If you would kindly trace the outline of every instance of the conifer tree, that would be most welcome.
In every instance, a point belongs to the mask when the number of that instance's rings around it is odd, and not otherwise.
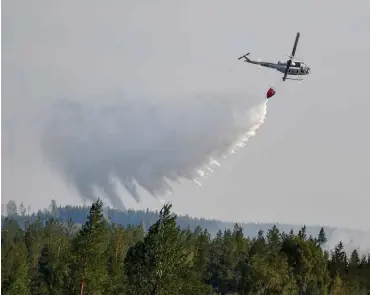
[[[126,279],[124,271],[124,261],[128,248],[127,233],[123,227],[113,224],[109,249],[108,268],[109,282],[108,289],[107,293],[114,295],[122,294],[125,290],[126,283]]]
[[[181,231],[176,224],[176,216],[170,213],[171,205],[167,204],[161,209],[158,221],[150,227],[148,234],[143,241],[140,241],[128,251],[125,261],[126,272],[128,279],[128,294],[197,294],[193,288],[201,287],[201,282],[192,281],[192,255],[187,249],[183,240]]]
[[[108,284],[108,270],[107,272],[108,256],[107,251],[109,244],[109,234],[108,227],[103,215],[103,202],[99,199],[94,203],[92,205],[87,220],[73,241],[73,254],[72,275],[74,281],[70,291],[71,293],[75,293],[79,292],[82,281],[84,285],[84,294],[103,294]]]
[[[352,266],[358,266],[360,263],[360,257],[358,252],[357,249],[354,249],[351,254],[349,261],[349,264]]]
[[[318,239],[317,239],[320,246],[324,245],[327,241],[326,233],[325,232],[323,227],[322,226],[318,235]]]

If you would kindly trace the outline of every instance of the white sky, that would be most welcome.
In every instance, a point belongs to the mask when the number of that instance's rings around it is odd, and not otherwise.
[[[369,122],[370,108],[368,91],[370,62],[370,4],[369,0],[339,1],[237,1],[227,2],[218,0],[192,1],[30,1],[4,0],[2,7],[2,204],[11,199],[38,207],[46,207],[53,195],[60,204],[80,203],[79,199],[47,165],[40,153],[37,119],[52,102],[68,96],[83,102],[96,94],[119,91],[132,95],[152,96],[156,97],[198,92],[246,92],[263,97],[269,86],[282,76],[277,72],[266,68],[258,72],[255,67],[237,60],[240,55],[251,51],[251,57],[272,61],[285,60],[292,48],[296,32],[300,31],[301,36],[296,55],[311,66],[311,75],[301,84],[290,81],[278,85],[276,94],[269,103],[266,121],[257,134],[242,151],[222,163],[222,168],[205,181],[202,189],[192,184],[176,185],[174,194],[171,199],[177,212],[229,220],[324,224],[370,230],[370,169]],[[147,197],[141,207],[161,206],[159,202]],[[128,205],[135,205],[132,199],[127,198]]]

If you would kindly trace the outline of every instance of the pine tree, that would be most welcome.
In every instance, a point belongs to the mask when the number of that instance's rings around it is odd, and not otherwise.
[[[221,261],[223,252],[223,241],[224,243],[223,235],[221,230],[218,230],[215,239],[212,240],[210,244],[210,261],[208,266],[208,270],[210,274],[210,278],[207,282],[211,285],[213,290],[219,290],[220,288],[221,282],[220,278],[222,277],[221,265]]]
[[[330,271],[332,278],[336,277],[334,276],[338,274],[341,278],[342,279],[345,277],[348,264],[347,257],[344,248],[343,243],[340,241],[336,246],[333,252],[332,250],[331,252]]]
[[[327,270],[327,258],[321,247],[318,246],[317,241],[310,239],[304,242],[301,247],[302,252],[301,261],[301,279],[303,283],[302,287],[305,289],[306,294],[324,294],[329,284],[329,276]]]
[[[318,235],[318,242],[320,246],[324,245],[327,241],[326,233],[325,232],[323,227],[322,226]]]
[[[128,251],[125,261],[125,267],[128,280],[128,294],[198,294],[194,288],[201,287],[201,282],[193,281],[192,274],[192,255],[186,248],[185,242],[183,241],[181,230],[176,226],[176,215],[170,214],[171,205],[167,204],[161,209],[158,221],[150,227],[148,234],[143,241],[140,241]]]
[[[89,294],[104,294],[104,291],[108,283],[108,274],[107,270],[108,258],[107,250],[109,245],[109,233],[107,225],[103,215],[103,202],[99,199],[94,203],[92,205],[87,220],[75,238],[72,245],[73,253],[72,276],[74,279],[73,285],[71,286],[70,293],[78,293],[82,282],[84,283],[84,293]]]
[[[348,262],[348,272],[347,281],[346,283],[347,287],[346,289],[353,294],[361,294],[361,292],[365,290],[364,289],[365,285],[364,285],[362,280],[361,279],[361,268],[360,270],[361,263],[360,256],[357,250],[355,249],[354,249],[351,254],[350,258]]]
[[[349,259],[349,264],[353,266],[358,266],[360,263],[360,257],[358,252],[357,249],[354,249],[351,254],[350,261]]]
[[[108,294],[116,295],[121,294],[125,291],[126,279],[124,271],[124,261],[128,248],[127,233],[123,227],[112,224],[112,231],[109,249],[108,268],[108,274],[110,282],[108,286],[107,293]]]
[[[266,236],[267,242],[271,251],[277,254],[281,247],[281,235],[279,229],[275,226],[277,225],[273,225],[273,226],[268,232]]]
[[[198,273],[199,277],[205,282],[209,280],[210,278],[210,273],[208,270],[208,266],[210,262],[210,248],[211,241],[209,233],[205,230],[204,230],[197,235],[195,243],[194,256],[194,271]]]
[[[303,240],[306,240],[307,238],[307,228],[305,224],[299,231],[298,233],[298,237]]]

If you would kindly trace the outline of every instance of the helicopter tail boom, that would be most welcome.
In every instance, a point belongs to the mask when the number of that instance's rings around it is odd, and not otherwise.
[[[252,61],[248,58],[246,57],[251,53],[248,53],[238,58],[238,60],[239,60],[243,58],[247,61],[250,62]]]

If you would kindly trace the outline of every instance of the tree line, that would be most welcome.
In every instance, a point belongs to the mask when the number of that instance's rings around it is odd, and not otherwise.
[[[55,200],[51,200],[49,207],[32,213],[30,206],[26,207],[22,202],[19,204],[12,200],[4,205],[5,209],[2,216],[2,226],[6,215],[10,216],[17,221],[23,229],[26,222],[34,221],[38,218],[44,221],[52,218],[65,222],[72,219],[75,222],[77,227],[82,225],[85,221],[90,209],[90,206],[80,205],[75,205],[59,206]],[[105,206],[103,211],[108,220],[118,225],[129,226],[138,225],[142,224],[145,232],[147,232],[150,226],[156,222],[159,217],[159,212],[156,210],[138,210],[128,209],[123,211]],[[188,215],[177,215],[176,221],[182,230],[189,228],[194,231],[199,226],[208,231],[213,239],[219,230],[223,230],[227,228],[233,229],[234,223],[221,220],[192,217]],[[247,223],[237,223],[243,230],[244,235],[253,237],[257,236],[259,230],[267,232],[275,223],[259,223],[249,222]],[[277,223],[276,225],[279,230],[288,232],[292,229],[297,232],[301,227],[300,225],[284,224]],[[321,226],[307,226],[306,230],[308,234],[315,235],[320,231]],[[324,228],[328,238],[331,237],[336,228],[325,226]]]
[[[52,216],[44,221],[38,214],[36,219],[27,221],[23,227],[10,215],[4,219],[2,229],[2,262],[1,291],[5,294],[50,294],[54,295],[65,294],[209,294],[318,294],[348,294],[365,295],[370,294],[370,255],[361,257],[356,249],[348,256],[341,242],[330,252],[322,250],[322,246],[326,241],[326,233],[322,227],[316,237],[307,234],[305,225],[297,231],[284,232],[273,226],[265,232],[261,229],[254,238],[245,235],[242,228],[236,223],[232,229],[219,230],[214,238],[198,225],[194,230],[189,228],[181,229],[177,223],[177,216],[171,212],[171,205],[167,204],[162,207],[157,219],[146,232],[142,224],[131,226],[124,226],[110,221],[104,217],[103,201],[97,200],[90,208],[84,223],[79,227],[71,220],[64,222]]]

